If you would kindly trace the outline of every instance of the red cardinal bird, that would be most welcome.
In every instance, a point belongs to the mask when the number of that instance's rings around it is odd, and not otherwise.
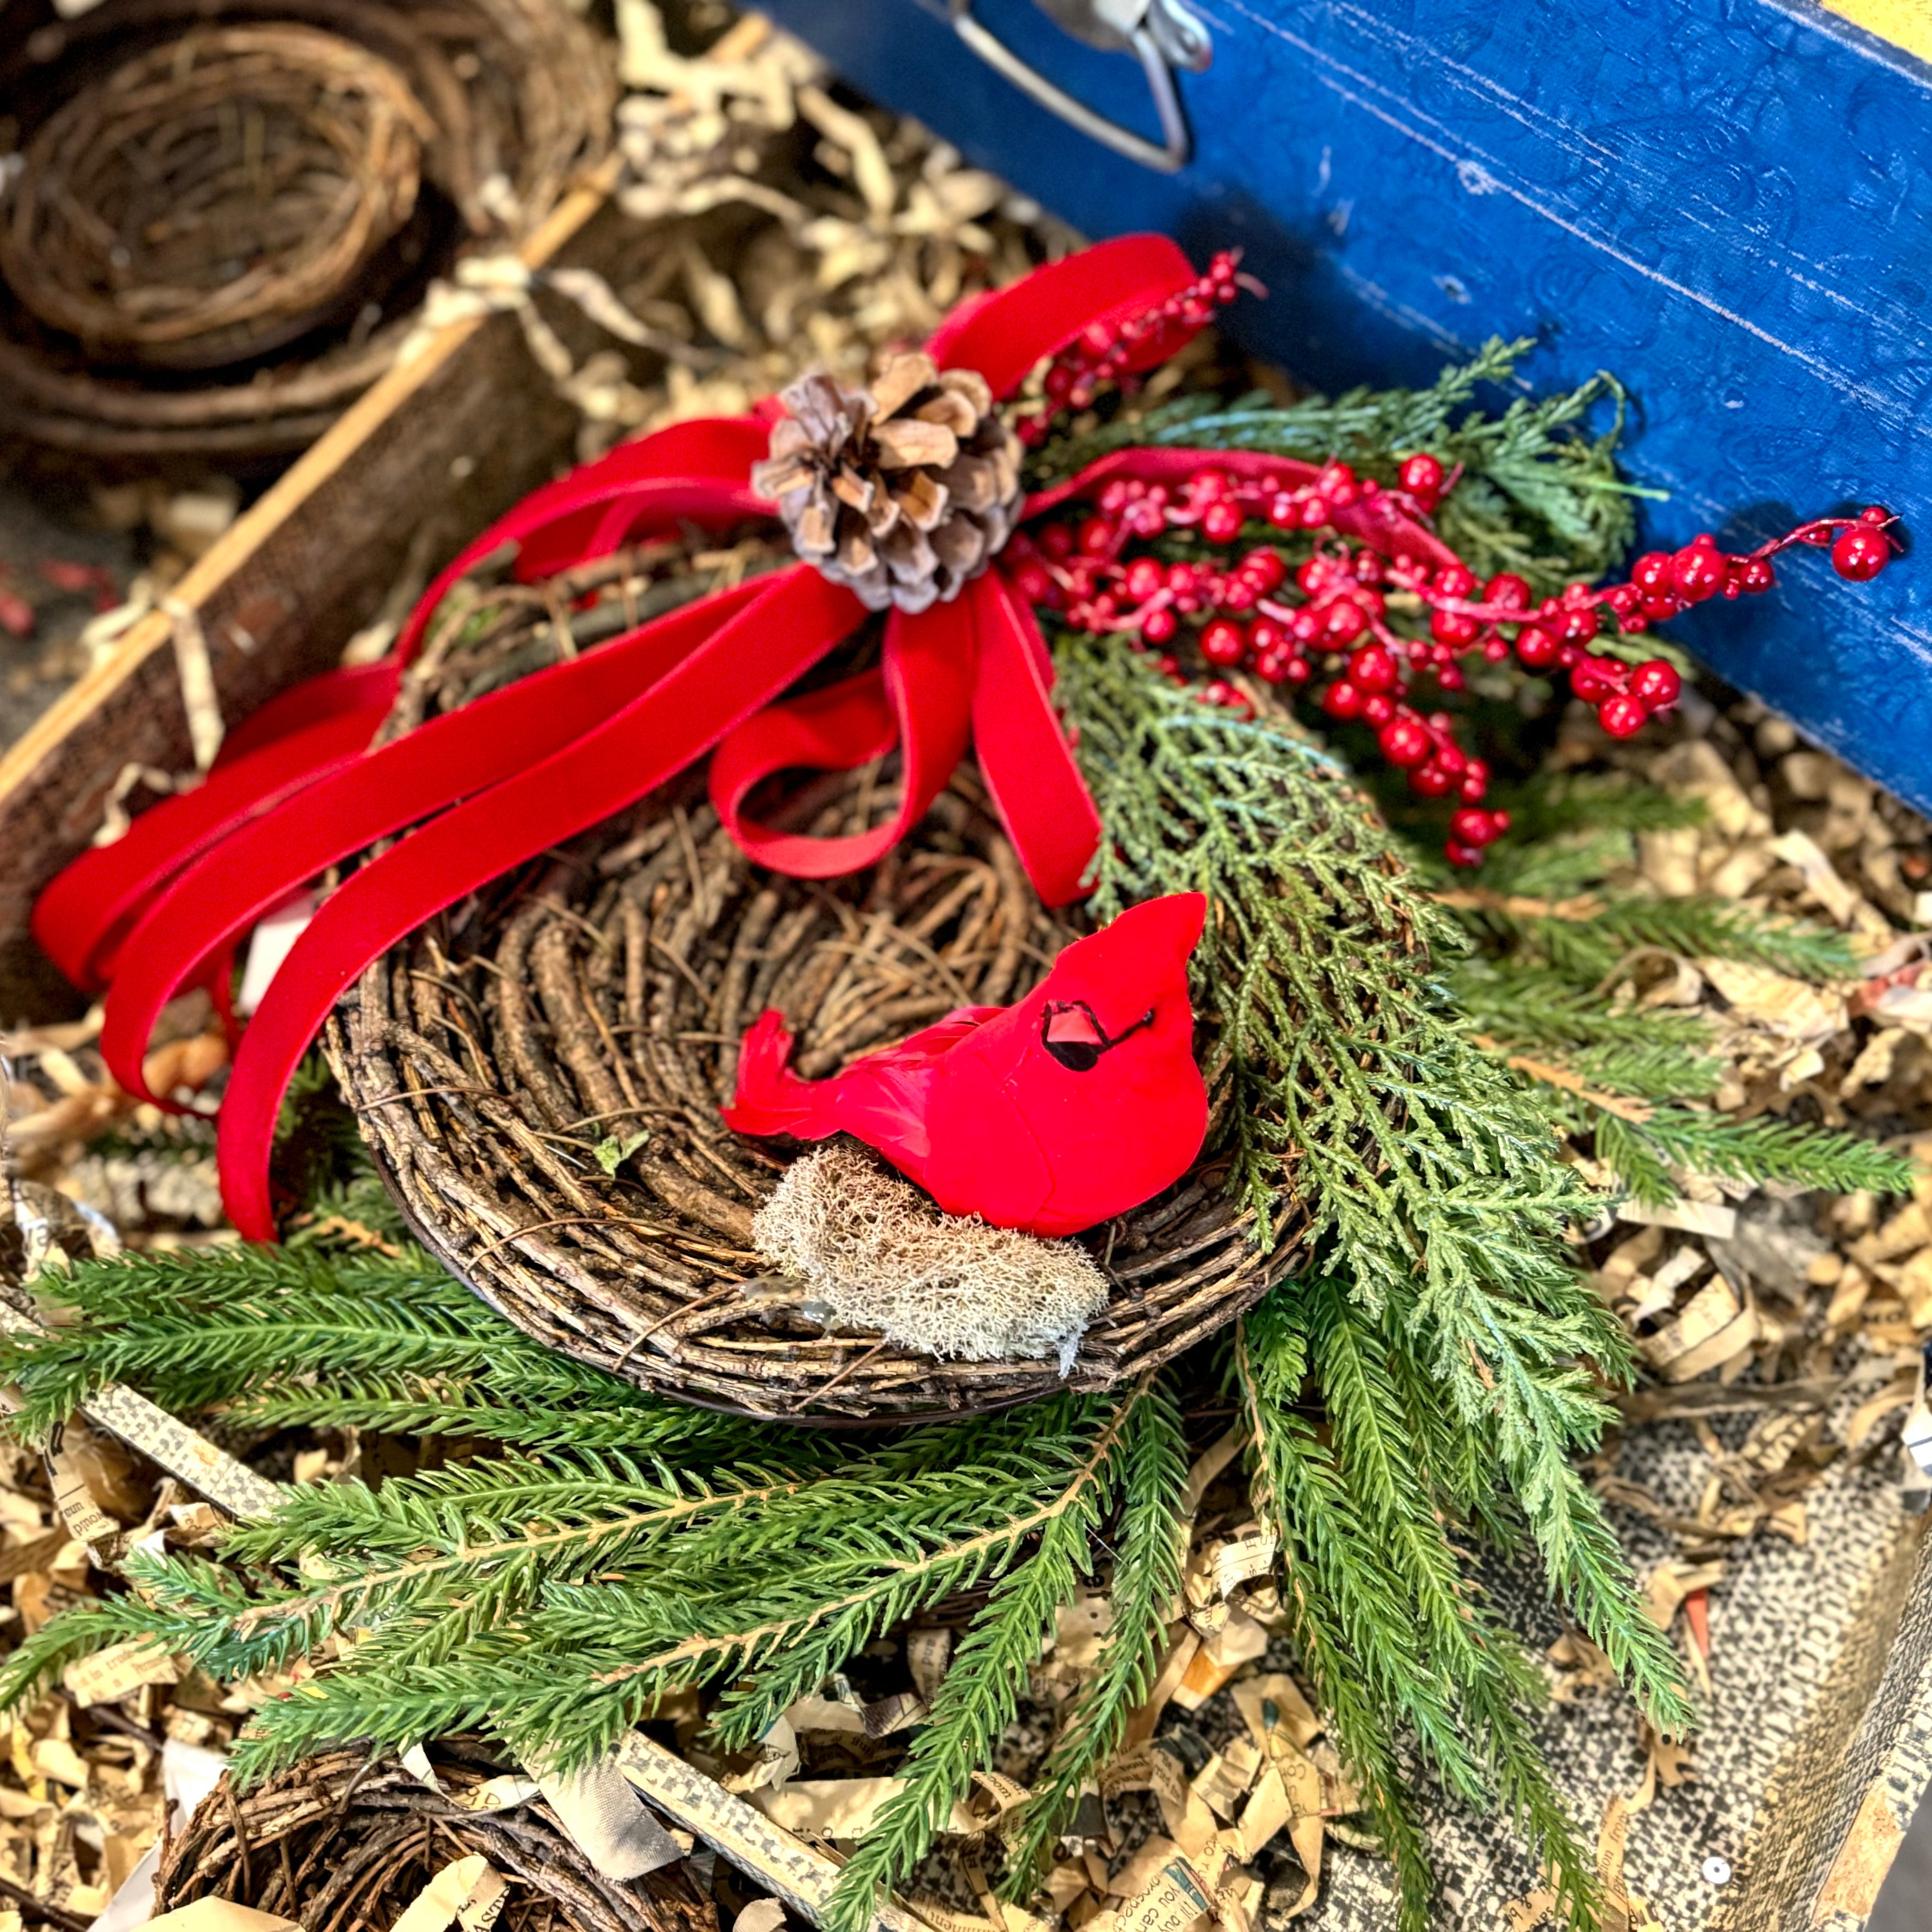
[[[1182,1175],[1200,1150],[1208,1117],[1206,1088],[1195,1061],[1186,967],[1205,922],[1205,898],[1186,892],[1132,906],[1100,932],[1064,948],[1042,985],[1013,1006],[962,1008],[899,1045],[861,1058],[829,1081],[805,1082],[788,1070],[792,1038],[776,1010],[766,1010],[744,1036],[735,1100],[723,1117],[739,1132],[821,1139],[844,1131],[869,1144],[932,1195],[945,1210],[1051,1237],[1079,1232],[1146,1201]]]

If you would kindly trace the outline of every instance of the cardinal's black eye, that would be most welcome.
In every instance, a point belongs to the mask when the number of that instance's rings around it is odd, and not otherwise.
[[[1048,1037],[1042,1041],[1048,1052],[1063,1066],[1079,1073],[1090,1070],[1096,1066],[1106,1048],[1091,1042],[1076,1040],[1055,1040]]]
[[[1084,1000],[1049,1004],[1042,1013],[1041,1044],[1057,1062],[1070,1070],[1081,1073],[1094,1070],[1104,1054],[1136,1032],[1152,1026],[1155,1016],[1152,1009],[1120,1035],[1110,1038],[1090,1007]]]

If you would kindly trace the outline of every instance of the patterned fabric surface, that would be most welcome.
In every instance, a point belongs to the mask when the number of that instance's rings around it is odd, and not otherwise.
[[[1696,1780],[1658,1794],[1630,1821],[1624,1880],[1648,1904],[1663,1932],[1857,1932],[1920,1795],[1932,1781],[1932,1564],[1921,1563],[1920,1522],[1900,1505],[1895,1454],[1882,1451],[1874,1460],[1840,1462],[1809,1492],[1807,1546],[1760,1534],[1732,1558],[1710,1610],[1712,1693],[1691,1754]],[[1573,1816],[1592,1838],[1611,1797],[1636,1794],[1646,1766],[1634,1707],[1608,1689],[1550,1707],[1543,1735]],[[1429,1820],[1438,1862],[1440,1932],[1503,1932],[1506,1906],[1533,1892],[1539,1874],[1507,1826],[1438,1804]],[[1689,1515],[1710,1466],[1687,1425],[1664,1422],[1628,1440],[1618,1471]],[[1320,1906],[1304,1922],[1320,1932],[1382,1932],[1393,1922],[1393,1896],[1377,1860],[1336,1846]],[[1510,1621],[1548,1643],[1561,1631],[1533,1574],[1493,1578],[1495,1599]],[[1640,1575],[1671,1552],[1649,1523],[1621,1514],[1618,1522]],[[1721,1886],[1706,1875],[1714,1857],[1732,1868]],[[1728,1442],[1743,1430],[1720,1424]]]

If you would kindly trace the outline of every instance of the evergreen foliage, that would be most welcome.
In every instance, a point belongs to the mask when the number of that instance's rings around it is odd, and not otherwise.
[[[89,1263],[46,1292],[71,1294],[86,1322],[37,1340],[21,1426],[38,1436],[70,1414],[88,1388],[118,1380],[150,1390],[164,1406],[186,1414],[219,1410],[236,1426],[270,1428],[296,1424],[368,1428],[397,1434],[467,1437],[534,1448],[564,1442],[586,1450],[648,1453],[671,1443],[686,1453],[730,1454],[752,1439],[730,1419],[680,1409],[542,1347],[486,1310],[419,1250],[394,1258],[293,1244],[279,1250],[228,1248],[184,1251],[158,1276],[146,1268]]]
[[[1698,811],[1630,784],[1574,781],[1532,789],[1479,886],[1449,886],[1437,896],[1460,922],[1470,945],[1449,970],[1456,1006],[1475,1036],[1534,1087],[1554,1126],[1592,1150],[1638,1201],[1659,1204],[1679,1196],[1687,1174],[1834,1191],[1909,1192],[1912,1171],[1906,1157],[1870,1140],[1772,1115],[1741,1118],[1710,1106],[1723,1071],[1708,1021],[1677,1010],[1620,1008],[1610,998],[1613,982],[1643,952],[1738,961],[1817,983],[1853,978],[1859,968],[1844,935],[1827,928],[1771,917],[1748,905],[1700,896],[1665,897],[1614,881],[1634,872],[1636,833],[1695,820]]]
[[[423,1736],[478,1726],[568,1764],[594,1755],[682,1684],[728,1686],[713,1721],[722,1748],[748,1748],[784,1707],[902,1619],[990,1582],[905,1769],[910,1782],[853,1859],[838,1932],[858,1932],[872,1884],[902,1880],[1010,1720],[1056,1612],[1109,1552],[1113,1624],[1099,1666],[1066,1714],[1014,1846],[1008,1886],[1020,1894],[1151,1681],[1180,1574],[1186,1457],[1174,1386],[1165,1377],[1122,1392],[856,1442],[701,1414],[546,1356],[590,1417],[631,1416],[631,1447],[513,1450],[368,1486],[356,1482],[296,1490],[272,1520],[232,1532],[220,1558],[135,1559],[133,1592],[63,1616],[26,1641],[0,1671],[0,1700],[14,1702],[72,1658],[124,1638],[155,1636],[221,1679],[327,1658],[333,1637],[356,1640],[296,1694],[266,1706],[241,1746],[243,1774],[258,1776],[349,1736],[404,1748]],[[1229,1352],[1253,1436],[1256,1507],[1274,1520],[1294,1567],[1294,1638],[1398,1866],[1408,1928],[1426,1924],[1427,1862],[1398,1756],[1412,1740],[1450,1790],[1474,1803],[1500,1793],[1560,1870],[1587,1870],[1546,1791],[1520,1715],[1538,1693],[1505,1632],[1481,1610],[1452,1533],[1509,1538],[1520,1520],[1563,1526],[1546,1550],[1556,1586],[1616,1655],[1660,1721],[1682,1721],[1666,1646],[1617,1582],[1616,1555],[1558,1448],[1556,1511],[1525,1495],[1548,1478],[1493,1404],[1473,1417],[1444,1406],[1435,1340],[1415,1302],[1373,1315],[1327,1276],[1271,1298]],[[266,1378],[327,1425],[365,1413],[360,1386],[332,1378],[343,1359],[434,1394],[481,1438],[516,1436],[520,1336],[419,1257],[291,1256],[252,1249],[87,1264],[48,1285],[78,1318],[6,1343],[0,1366],[27,1396],[18,1426],[39,1432],[105,1379],[127,1378],[172,1408],[254,1413],[248,1384]],[[1601,1412],[1579,1389],[1564,1413],[1575,1446],[1592,1441]],[[1330,1418],[1327,1443],[1303,1413],[1312,1402]],[[189,1339],[196,1327],[214,1338],[205,1362]]]
[[[906,1766],[908,1782],[848,1868],[837,1932],[857,1932],[873,1886],[904,1876],[1009,1721],[1057,1611],[1108,1552],[1114,1620],[1102,1660],[1054,1745],[1009,1879],[1021,1891],[1150,1681],[1178,1578],[1186,1456],[1168,1382],[888,1438],[842,1442],[684,1412],[538,1349],[416,1256],[337,1255],[316,1246],[80,1268],[61,1288],[81,1318],[9,1350],[30,1429],[58,1420],[94,1379],[124,1378],[171,1406],[260,1421],[308,1420],[458,1433],[506,1445],[502,1452],[382,1485],[308,1490],[228,1540],[224,1560],[146,1562],[135,1594],[49,1628],[16,1652],[0,1689],[14,1696],[80,1646],[151,1633],[221,1677],[284,1666],[352,1634],[353,1644],[251,1727],[243,1762],[257,1773],[348,1736],[394,1744],[476,1724],[566,1762],[593,1754],[683,1684],[723,1688],[713,1726],[725,1747],[742,1747],[883,1630],[964,1589],[989,1586]],[[1580,1913],[1588,1878],[1524,1727],[1538,1679],[1478,1600],[1455,1534],[1533,1546],[1553,1591],[1613,1658],[1654,1721],[1684,1721],[1675,1668],[1570,1457],[1601,1429],[1592,1369],[1624,1370],[1625,1338],[1564,1256],[1561,1234],[1586,1200],[1534,1099],[1459,1028],[1435,960],[1456,952],[1460,934],[1333,763],[1284,732],[1202,706],[1116,650],[1066,640],[1061,682],[1110,838],[1094,911],[1177,889],[1206,890],[1216,910],[1196,987],[1219,1040],[1209,1065],[1238,1189],[1263,1224],[1277,1189],[1293,1184],[1312,1208],[1319,1269],[1246,1324],[1232,1369],[1252,1421],[1254,1481],[1292,1556],[1298,1642],[1401,1872],[1405,1927],[1426,1923],[1426,1860],[1399,1767],[1408,1747],[1460,1797],[1503,1802],[1543,1848]]]
[[[1178,1406],[1164,1379],[1156,1381],[1134,1409],[1124,1438],[1122,1497],[1109,1540],[1115,1557],[1110,1596],[1112,1621],[1097,1666],[1063,1713],[1060,1731],[1034,1783],[1034,1797],[1011,1846],[1008,1891],[1022,1897],[1075,1810],[1083,1786],[1113,1756],[1131,1713],[1148,1694],[1160,1664],[1164,1617],[1182,1587],[1184,1499],[1187,1475],[1186,1447]]]
[[[1517,397],[1496,413],[1480,406],[1479,392],[1512,383],[1516,364],[1535,346],[1527,338],[1510,343],[1492,338],[1467,363],[1451,366],[1427,389],[1353,390],[1334,398],[1313,395],[1281,406],[1260,393],[1231,403],[1214,392],[1188,394],[1143,408],[1129,400],[1095,428],[1078,426],[1042,446],[1029,462],[1030,488],[1059,481],[1108,451],[1132,445],[1256,450],[1318,464],[1340,458],[1385,484],[1394,483],[1400,458],[1424,450],[1464,473],[1433,518],[1438,534],[1480,576],[1507,569],[1523,575],[1538,597],[1557,592],[1568,582],[1600,577],[1623,554],[1634,531],[1633,499],[1644,494],[1619,478],[1613,457],[1622,421],[1622,391],[1604,374],[1567,394],[1540,400]],[[1608,400],[1616,406],[1612,425],[1594,440],[1579,427],[1594,409]]]
[[[1277,1189],[1292,1184],[1313,1208],[1317,1240],[1337,1247],[1359,1293],[1373,1306],[1418,1286],[1438,1318],[1491,1292],[1562,1315],[1561,1348],[1613,1363],[1622,1360],[1622,1333],[1590,1296],[1574,1297],[1559,1243],[1567,1220],[1585,1203],[1580,1184],[1557,1159],[1546,1120],[1495,1061],[1465,1037],[1452,1014],[1431,949],[1451,956],[1462,950],[1456,927],[1419,886],[1396,844],[1330,760],[1277,726],[1201,704],[1111,644],[1068,635],[1057,650],[1060,694],[1077,724],[1082,768],[1112,836],[1102,844],[1093,914],[1105,920],[1126,904],[1161,893],[1198,890],[1214,906],[1209,930],[1193,962],[1196,1004],[1216,1023],[1205,1076],[1227,1123],[1232,1187],[1263,1224]]]
[[[1116,1548],[1110,1649],[1028,1822],[1033,1846],[1048,1846],[1146,1684],[1178,1578],[1177,1514],[1186,1460],[1172,1393],[1160,1383],[856,1443],[704,1415],[558,1360],[592,1415],[631,1414],[635,1449],[572,1447],[486,1456],[369,1487],[358,1482],[296,1490],[272,1520],[235,1528],[220,1560],[135,1558],[130,1592],[61,1618],[22,1645],[0,1672],[0,1702],[14,1702],[73,1658],[128,1636],[155,1636],[223,1680],[326,1656],[332,1638],[355,1638],[337,1662],[259,1714],[237,1752],[242,1776],[264,1775],[329,1742],[362,1736],[394,1748],[461,1728],[491,1729],[519,1751],[569,1766],[603,1751],[668,1692],[690,1684],[728,1686],[713,1719],[723,1748],[748,1748],[788,1705],[905,1618],[990,1580],[908,1766],[908,1785],[854,1858],[838,1923],[853,1932],[868,1921],[872,1886],[904,1878],[1014,1714],[1043,1639],[1106,1546]],[[42,1430],[104,1380],[128,1376],[165,1403],[194,1412],[265,1375],[290,1391],[310,1387],[310,1418],[335,1424],[364,1412],[362,1390],[328,1381],[342,1360],[435,1390],[480,1436],[510,1436],[524,1426],[497,1375],[515,1379],[524,1340],[483,1304],[421,1262],[340,1258],[332,1288],[319,1260],[251,1250],[84,1265],[50,1286],[81,1316],[77,1324],[12,1341],[1,1368],[28,1390],[20,1426]],[[184,1327],[230,1315],[203,1362]]]
[[[1596,1208],[1558,1139],[1584,1136],[1636,1193],[1671,1194],[1684,1170],[1820,1186],[1898,1186],[1903,1164],[1862,1141],[1705,1108],[1720,1072],[1701,1022],[1608,1005],[1605,984],[1641,948],[1744,959],[1814,977],[1851,970],[1842,940],[1717,902],[1612,890],[1634,829],[1683,821],[1681,806],[1572,785],[1527,800],[1478,890],[1409,857],[1334,762],[1282,724],[1202,704],[1114,639],[1058,638],[1058,691],[1105,826],[1094,916],[1157,893],[1201,890],[1213,908],[1193,978],[1228,1183],[1262,1238],[1284,1188],[1308,1204],[1312,1265],[1199,1356],[1132,1387],[916,1430],[835,1437],[683,1409],[533,1344],[410,1246],[316,1062],[285,1110],[278,1178],[310,1216],[286,1248],[130,1257],[36,1285],[72,1318],[0,1342],[0,1372],[23,1394],[14,1427],[42,1435],[102,1382],[126,1382],[174,1411],[254,1427],[304,1424],[452,1438],[454,1460],[410,1476],[302,1490],[206,1558],[134,1558],[129,1591],[56,1618],[0,1666],[0,1709],[75,1658],[122,1637],[155,1636],[220,1680],[306,1664],[313,1672],[251,1721],[238,1768],[254,1777],[347,1738],[397,1748],[472,1727],[565,1768],[596,1756],[676,1690],[710,1687],[715,1748],[747,1751],[790,1703],[906,1619],[944,1609],[962,1636],[890,1802],[845,1868],[830,1932],[862,1932],[878,1888],[906,1878],[1011,1721],[1060,1608],[1090,1582],[1105,1586],[1114,1614],[1096,1668],[1068,1705],[1011,1846],[1006,1889],[1022,1897],[1156,1675],[1186,1548],[1186,1396],[1223,1382],[1238,1406],[1252,1504],[1282,1540],[1291,1638],[1396,1870],[1400,1932],[1426,1932],[1430,1879],[1408,1766],[1471,1805],[1500,1806],[1540,1851],[1571,1926],[1594,1923],[1595,1877],[1552,1788],[1528,1723],[1543,1679],[1473,1576],[1473,1548],[1526,1550],[1660,1729],[1688,1721],[1678,1670],[1573,1459],[1600,1439],[1602,1383],[1630,1372],[1628,1338],[1570,1262],[1565,1232]],[[1276,404],[1196,396],[1117,410],[1034,452],[1036,483],[1130,441],[1342,458],[1389,482],[1399,455],[1424,448],[1466,470],[1438,522],[1477,571],[1518,570],[1541,594],[1605,568],[1630,536],[1630,494],[1581,423],[1614,384],[1486,413],[1477,392],[1506,381],[1526,344],[1493,344],[1429,389]]]

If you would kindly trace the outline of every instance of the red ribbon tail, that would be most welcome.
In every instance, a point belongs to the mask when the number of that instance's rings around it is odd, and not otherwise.
[[[213,767],[217,772],[272,743],[331,719],[355,713],[372,714],[380,720],[392,706],[399,682],[399,666],[386,658],[373,663],[338,668],[304,680],[266,701],[226,733]]]
[[[651,686],[585,735],[436,818],[351,876],[300,938],[256,1013],[234,1065],[220,1113],[218,1150],[224,1196],[232,1220],[247,1238],[272,1240],[274,1230],[267,1167],[277,1115],[290,1078],[337,999],[368,965],[428,918],[548,848],[572,838],[684,770],[747,717],[778,695],[850,631],[862,613],[854,598],[802,564],[758,582],[756,596]]]
[[[980,769],[1023,866],[1043,902],[1052,908],[1069,904],[1091,889],[1086,875],[1100,843],[1102,823],[1052,702],[1052,661],[1030,608],[996,569],[974,580],[967,593],[977,636],[978,680],[972,709],[974,739]]]
[[[140,815],[122,838],[83,854],[50,883],[35,905],[31,924],[34,938],[68,979],[84,988],[96,988],[111,977],[121,941],[147,905],[182,869],[251,819],[360,754],[388,708],[388,696],[380,703],[329,716],[304,730],[284,732],[253,752],[214,770],[196,790],[166,800]]]
[[[710,795],[721,820],[750,859],[790,876],[820,878],[838,876],[876,862],[923,817],[965,751],[972,698],[974,644],[970,622],[956,602],[910,617],[896,610],[888,621],[880,669],[770,707],[740,725],[718,747],[710,767]],[[848,770],[888,753],[896,742],[902,748],[902,801],[890,821],[860,834],[821,838],[778,831],[746,816],[746,801],[759,783],[787,770]]]
[[[260,918],[297,889],[371,844],[503,779],[584,736],[657,679],[763,590],[757,579],[661,616],[584,656],[552,667],[441,716],[356,761],[322,775],[290,800],[242,827],[176,878],[157,897],[121,949],[121,964],[106,1000],[100,1047],[109,1067],[126,1092],[166,1108],[173,1103],[147,1090],[142,1070],[152,1030],[163,1007],[187,986],[199,982],[212,954],[236,946]]]

